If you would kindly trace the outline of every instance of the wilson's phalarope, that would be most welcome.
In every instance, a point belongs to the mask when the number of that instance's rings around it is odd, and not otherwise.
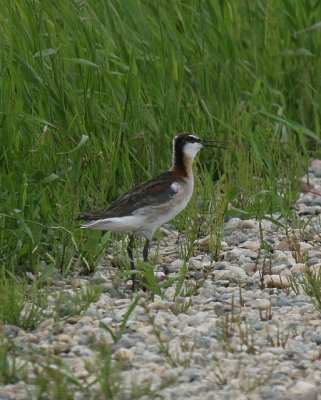
[[[217,147],[222,147],[218,144],[227,143],[217,140],[206,140],[198,138],[195,134],[183,133],[176,136],[173,140],[173,162],[171,170],[162,173],[156,177],[135,187],[117,199],[109,208],[98,211],[89,211],[78,214],[77,218],[87,221],[81,227],[86,228],[131,234],[127,249],[130,261],[131,269],[135,269],[133,256],[134,236],[144,237],[146,241],[143,251],[143,260],[147,262],[149,248],[149,244],[156,230],[162,225],[170,221],[186,207],[192,195],[194,186],[194,180],[192,168],[192,164],[195,157],[199,150],[204,146]]]

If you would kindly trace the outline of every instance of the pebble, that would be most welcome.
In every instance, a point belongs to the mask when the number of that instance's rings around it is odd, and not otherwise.
[[[126,362],[130,362],[132,361],[134,357],[134,353],[132,350],[125,348],[121,348],[123,347],[119,348],[114,352],[114,356],[117,361]]]
[[[208,252],[210,248],[211,239],[211,235],[210,235],[205,236],[205,237],[198,240],[197,243],[196,243],[200,251],[204,252]]]
[[[278,275],[283,272],[283,271],[287,269],[287,266],[284,264],[280,264],[282,265],[278,265],[271,268],[271,270],[272,274],[277,275]]]
[[[89,285],[91,283],[88,280],[76,278],[72,278],[68,283],[73,287],[84,287]]]
[[[255,271],[257,267],[255,263],[251,262],[250,263],[246,263],[242,264],[242,268],[246,273],[249,276],[253,275],[253,274]]]
[[[258,251],[261,247],[261,242],[257,240],[255,241],[248,240],[242,243],[241,243],[239,247],[248,249],[252,251]]]
[[[321,345],[321,333],[319,334],[317,334],[312,336],[312,340],[318,345]]]
[[[233,232],[233,234],[225,237],[224,239],[228,246],[238,246],[239,244],[248,240],[248,235],[242,232]]]
[[[228,251],[225,254],[224,260],[227,261],[231,261],[238,260],[242,254],[243,256],[244,254],[244,250],[236,248],[235,249]]]
[[[104,325],[107,325],[108,326],[112,323],[113,319],[109,317],[104,318],[100,319],[100,323]]]
[[[215,281],[219,282],[221,285],[226,286],[221,282],[226,281],[228,285],[228,283],[231,282],[237,283],[239,279],[239,278],[238,274],[234,271],[228,270],[217,270],[219,271],[214,271],[214,277]]]
[[[264,281],[265,285],[269,288],[275,288],[282,289],[290,287],[290,283],[287,277],[278,275],[267,275],[265,276],[264,277]]]
[[[14,337],[18,336],[19,332],[20,332],[21,328],[18,328],[20,327],[13,325],[7,324],[2,327],[2,332],[5,337]]]
[[[199,270],[203,269],[203,265],[202,261],[199,260],[192,257],[192,258],[189,259],[188,263],[189,269],[192,269]]]
[[[241,268],[233,265],[230,265],[226,267],[227,272],[228,271],[230,271],[235,275],[236,275],[238,279],[242,280],[247,278],[247,275],[245,271]]]
[[[150,311],[161,310],[169,310],[171,307],[171,303],[162,300],[158,300],[153,302],[147,305],[147,309]]]
[[[307,268],[308,267],[304,264],[302,263],[298,263],[294,265],[293,266],[291,269],[291,273],[294,274],[300,274],[304,272]]]
[[[180,270],[184,265],[184,261],[180,259],[176,259],[178,260],[173,261],[171,264],[175,271],[180,271]]]
[[[318,400],[318,395],[320,387],[319,385],[319,389],[318,389],[315,384],[308,382],[299,380],[299,381],[295,383],[295,385],[290,388],[290,392],[295,395],[298,400]]]
[[[59,334],[56,336],[56,340],[61,342],[65,342],[67,343],[71,341],[71,337],[69,335],[65,334]]]
[[[266,299],[254,299],[256,300],[252,300],[246,303],[247,306],[251,306],[253,308],[261,310],[265,310],[270,308],[271,307],[271,303],[270,300]]]

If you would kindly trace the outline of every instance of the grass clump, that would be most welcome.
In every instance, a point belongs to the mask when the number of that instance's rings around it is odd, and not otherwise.
[[[27,364],[24,362],[22,363],[18,361],[17,356],[18,352],[13,343],[13,342],[0,336],[0,384],[6,385],[7,384],[12,384],[17,382],[20,380],[25,378],[26,372],[25,365]]]
[[[102,292],[102,287],[99,285],[91,285],[85,288],[68,290],[61,289],[55,295],[55,299],[54,304],[49,304],[48,298],[49,294],[48,287],[44,286],[42,281],[37,279],[30,283],[26,278],[7,277],[3,274],[0,280],[0,323],[15,325],[27,330],[34,329],[43,321],[51,317],[58,321],[73,316],[77,316],[83,314],[93,302],[97,301]]]
[[[301,274],[296,275],[292,275],[289,279],[290,284],[292,288],[297,295],[303,292],[310,298],[312,303],[321,314],[321,268],[317,269],[314,269],[313,266],[304,268]]]
[[[54,314],[58,320],[66,318],[73,316],[78,316],[84,313],[90,306],[94,302],[98,300],[103,290],[100,285],[91,285],[84,288],[69,291],[65,290],[59,291],[55,300]]]
[[[6,277],[2,274],[0,281],[0,320],[2,323],[16,325],[24,329],[32,329],[49,316],[47,309],[48,303],[47,298],[47,294],[40,289],[36,282],[30,284],[25,280],[12,277]]]
[[[77,391],[81,393],[82,391],[88,394],[86,391],[86,387],[76,378],[70,368],[63,361],[60,357],[50,357],[42,362],[33,365],[33,372],[35,376],[35,385],[32,390],[37,399],[42,400],[48,399],[53,400],[58,400],[62,398],[69,400],[74,399],[75,392]]]

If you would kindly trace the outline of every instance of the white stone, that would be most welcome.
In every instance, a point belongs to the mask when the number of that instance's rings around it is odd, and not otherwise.
[[[158,300],[148,304],[147,307],[147,309],[151,311],[160,310],[169,310],[171,306],[171,303],[162,300]]]
[[[232,228],[237,229],[240,225],[242,221],[241,219],[237,218],[231,218],[225,225],[226,228]]]
[[[240,280],[248,278],[247,277],[247,275],[245,271],[241,268],[236,266],[230,265],[229,264],[226,268],[226,270],[233,272]]]
[[[261,310],[265,310],[270,308],[271,306],[270,300],[266,299],[254,299],[256,300],[251,300],[246,303],[246,306],[250,306],[253,308]]]
[[[271,269],[273,273],[274,274],[276,275],[281,273],[283,270],[287,269],[287,266],[284,264],[280,264],[282,265],[278,265],[271,268],[273,269]]]
[[[247,240],[239,245],[240,248],[243,248],[248,249],[252,251],[257,251],[261,246],[261,242],[259,241],[255,241]]]
[[[239,226],[241,230],[246,229],[256,229],[257,227],[258,222],[257,224],[257,222],[251,219],[249,220],[242,220]]]
[[[193,257],[191,257],[188,262],[189,268],[192,269],[201,270],[203,266],[201,261],[198,260]]]
[[[311,394],[311,395],[315,393],[316,395],[315,399],[317,400],[317,389],[316,385],[312,383],[307,381],[300,380],[296,382],[295,385],[290,388],[291,393],[295,394],[295,395],[299,394],[303,395],[304,394],[306,395]]]
[[[198,240],[197,243],[198,246],[200,251],[204,251],[205,252],[209,251],[211,238],[211,235],[210,235],[205,236],[205,237]]]
[[[264,281],[265,285],[269,288],[280,288],[278,289],[286,288],[290,287],[290,284],[288,278],[284,276],[276,275],[267,275],[265,276],[264,277]]]
[[[184,261],[180,259],[176,259],[176,260],[171,263],[171,264],[175,269],[179,270],[183,267],[184,263]]]
[[[302,273],[309,267],[305,266],[307,265],[302,263],[298,263],[294,265],[291,269],[291,273],[295,274],[296,273]]]
[[[132,350],[124,348],[120,347],[122,348],[119,348],[115,351],[114,356],[117,361],[127,362],[131,362],[133,360],[134,356],[134,354]]]
[[[305,242],[299,242],[300,250],[301,251],[306,251],[310,250],[314,248],[314,246],[309,243]]]
[[[106,317],[102,319],[101,318],[100,322],[105,325],[109,326],[112,322],[113,321],[112,318]]]

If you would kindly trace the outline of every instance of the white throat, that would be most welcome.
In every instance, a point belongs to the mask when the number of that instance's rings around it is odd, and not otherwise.
[[[194,143],[186,143],[184,146],[183,150],[184,154],[190,158],[192,161],[203,146],[201,143],[197,142]]]

